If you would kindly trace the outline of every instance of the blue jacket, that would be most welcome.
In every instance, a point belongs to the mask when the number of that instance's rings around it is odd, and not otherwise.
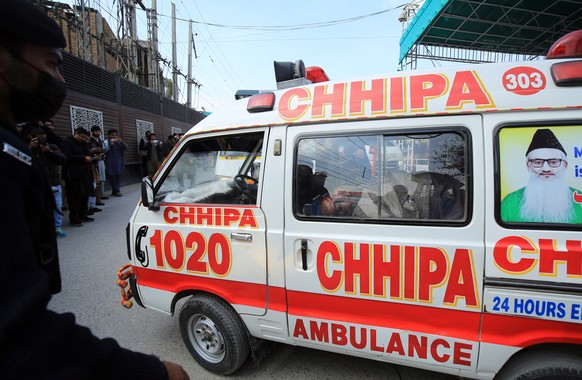
[[[127,149],[127,144],[124,142],[114,142],[110,139],[106,139],[104,143],[108,149],[105,158],[106,174],[109,176],[113,176],[122,175],[124,172],[124,167],[125,163],[124,158],[124,154]]]

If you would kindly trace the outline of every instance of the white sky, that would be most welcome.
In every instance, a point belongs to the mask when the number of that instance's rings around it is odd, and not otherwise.
[[[267,90],[276,88],[273,61],[295,61],[302,58],[306,66],[321,66],[332,80],[341,80],[360,76],[396,71],[402,27],[398,19],[406,0],[353,1],[349,0],[295,0],[286,2],[269,0],[176,0],[177,56],[177,65],[183,73],[187,73],[188,35],[188,20],[192,19],[197,58],[193,60],[192,71],[194,79],[203,86],[198,90],[193,90],[193,107],[198,110],[213,111],[222,105],[234,99],[234,93],[239,89],[254,89]],[[171,60],[171,0],[157,0],[159,51],[164,58]],[[84,5],[99,9],[113,30],[117,31],[117,5],[120,0],[86,0]],[[137,5],[138,39],[147,39],[146,13]],[[323,27],[300,27],[305,24],[326,23],[379,13],[383,13]],[[179,77],[180,102],[185,103],[187,90],[183,78]],[[170,69],[164,66],[164,77],[172,78]],[[145,6],[151,8],[151,0],[142,0]],[[76,0],[64,0],[65,3],[74,4]],[[220,24],[226,27],[213,26],[208,24]]]

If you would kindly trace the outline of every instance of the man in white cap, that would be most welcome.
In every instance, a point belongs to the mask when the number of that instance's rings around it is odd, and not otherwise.
[[[537,129],[526,152],[526,165],[530,175],[529,183],[524,187],[507,195],[501,203],[501,216],[503,221],[510,222],[567,223],[571,224],[582,223],[582,206],[574,201],[574,194],[577,190],[569,187],[564,180],[565,175],[568,164],[566,151],[550,129]]]
[[[69,313],[59,314],[46,308],[52,295],[61,291],[61,281],[53,216],[54,200],[49,181],[41,166],[17,132],[16,123],[49,119],[59,110],[66,96],[66,86],[60,72],[62,61],[62,49],[66,43],[63,33],[56,23],[28,0],[0,0],[0,172],[3,176],[0,197],[4,202],[0,218],[0,228],[3,238],[0,254],[0,378],[5,379],[150,379],[188,380],[188,376],[179,364],[163,362],[154,356],[131,351],[120,347],[114,339],[98,339],[90,330],[75,323],[75,316]]]

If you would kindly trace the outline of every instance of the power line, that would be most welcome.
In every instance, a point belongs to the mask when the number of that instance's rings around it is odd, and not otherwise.
[[[399,36],[372,36],[350,37],[325,37],[303,38],[287,38],[265,39],[248,39],[242,38],[238,39],[231,38],[227,38],[215,40],[222,43],[239,42],[263,42],[286,41],[307,41],[330,40],[351,40],[380,39],[384,39],[399,38],[402,36],[398,35]]]
[[[213,42],[217,49],[220,54],[224,59],[228,65],[228,68],[230,68],[230,72],[234,74],[236,78],[231,75],[231,78],[235,79],[235,83],[238,79],[238,83],[242,84],[244,87],[244,83],[242,80],[238,75],[235,70],[230,63],[218,45],[217,45],[211,32],[208,28],[208,26],[205,27],[207,31],[210,36],[210,40]],[[203,17],[196,3],[194,3],[195,7],[203,20]],[[213,50],[212,45],[209,45],[210,49]],[[229,72],[229,71],[225,66],[226,72]]]
[[[192,20],[188,6],[195,5],[199,21],[192,21],[198,40],[197,48],[199,57],[203,59],[208,59],[224,83],[213,78],[213,69],[209,73],[199,65],[193,64],[194,76],[204,76],[211,82],[211,86],[206,86],[200,91],[201,84],[193,80],[196,85],[195,89],[199,94],[199,98],[206,98],[202,93],[207,93],[211,96],[222,97],[232,85],[238,83],[238,88],[246,87],[235,69],[220,47],[218,43],[242,41],[250,42],[269,41],[296,41],[334,39],[340,38],[334,38],[268,39],[231,39],[227,38],[215,39],[210,28],[215,27],[253,31],[261,32],[263,33],[249,33],[249,35],[270,33],[312,28],[330,27],[342,24],[359,21],[368,18],[377,16],[404,7],[405,4],[371,13],[333,20],[289,25],[237,25],[206,22],[195,1],[189,0],[187,7],[182,0],[180,2],[182,6],[178,10],[179,17],[175,17],[176,21],[188,22]],[[100,0],[93,0],[101,13],[106,15],[113,22],[120,23],[113,10],[116,1],[105,0],[105,6],[102,5]],[[187,75],[183,74],[175,62],[172,68],[172,62],[157,52],[157,60],[162,67],[163,77],[175,67],[181,79],[188,81]],[[113,57],[121,57],[127,59],[127,51],[123,50],[119,43],[108,41],[104,46]],[[162,37],[160,41],[168,39],[169,22],[160,22],[158,32]],[[102,37],[91,34],[87,37],[99,44],[103,44]],[[354,39],[390,38],[390,37],[345,37],[340,39]],[[157,13],[158,19],[172,20],[172,17],[164,14]],[[184,51],[189,50],[180,48],[179,51],[180,61],[184,60]],[[137,12],[137,18],[141,24],[146,23],[142,15]],[[71,20],[64,19],[71,26]],[[188,17],[183,16],[184,10]],[[232,97],[232,94],[227,94],[227,97]],[[182,45],[187,42],[178,42]],[[175,86],[180,87],[177,82]]]
[[[211,26],[232,29],[256,30],[271,31],[287,31],[303,29],[326,27],[335,26],[341,24],[353,22],[372,17],[398,9],[402,8],[406,5],[404,4],[398,6],[380,11],[358,16],[342,19],[321,22],[290,25],[233,25],[212,23],[201,21],[193,21],[193,23],[199,24],[207,26]],[[189,20],[181,19],[176,17],[176,21],[184,21],[189,22]],[[171,18],[171,16],[160,14],[161,17],[166,17]]]
[[[194,4],[198,12],[201,21],[192,21],[194,25],[204,26],[208,35],[211,37],[207,40],[203,38],[204,33],[197,28],[202,41],[215,57],[223,57],[216,62],[209,53],[208,57],[219,72],[224,71],[234,82],[239,83],[239,88],[246,87],[242,80],[218,45],[218,41],[213,36],[209,26],[237,29],[253,30],[273,32],[333,26],[345,23],[358,21],[367,18],[379,15],[404,7],[405,4],[395,7],[363,15],[341,19],[321,22],[300,24],[296,25],[269,25],[265,26],[255,25],[231,25],[206,22],[199,9],[195,1]],[[188,11],[188,7],[185,7],[189,19],[182,17],[175,17],[176,21],[190,22],[192,18]],[[217,89],[223,90],[224,86],[216,86],[206,87],[206,90]],[[160,13],[159,17],[171,19],[173,17]],[[227,84],[224,73],[221,75],[226,85]],[[195,64],[193,70],[200,71]],[[205,53],[201,51],[201,56]],[[212,78],[209,74],[207,77]],[[216,46],[216,49],[212,46]]]

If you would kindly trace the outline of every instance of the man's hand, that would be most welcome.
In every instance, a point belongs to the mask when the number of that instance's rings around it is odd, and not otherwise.
[[[175,363],[167,361],[162,361],[165,366],[168,373],[169,380],[188,380],[190,379],[188,375],[183,368],[179,365]]]

